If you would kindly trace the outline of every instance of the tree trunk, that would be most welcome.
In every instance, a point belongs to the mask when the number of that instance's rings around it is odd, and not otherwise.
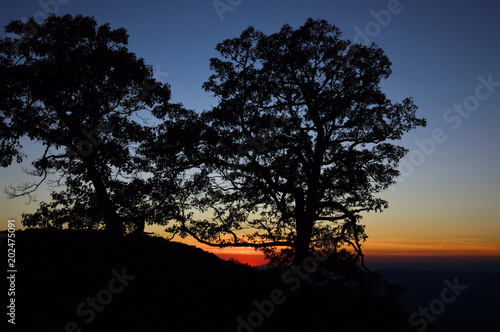
[[[312,221],[307,218],[297,218],[297,236],[294,248],[295,251],[294,262],[295,265],[302,265],[303,261],[309,256],[309,247],[311,239],[312,231]]]
[[[105,185],[100,174],[91,160],[85,160],[84,162],[93,185],[96,191],[97,198],[98,202],[98,206],[102,214],[106,228],[112,235],[117,236],[123,236],[123,223],[120,217],[117,215],[116,210],[106,190]]]
[[[145,226],[145,221],[142,217],[135,222],[136,228],[134,231],[135,236],[136,235],[140,235],[144,234]]]

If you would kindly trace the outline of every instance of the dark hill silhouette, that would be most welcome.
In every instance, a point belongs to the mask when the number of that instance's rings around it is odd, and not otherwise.
[[[104,232],[57,231],[32,229],[16,232],[16,261],[18,268],[16,284],[16,330],[57,331],[122,331],[237,331],[237,317],[247,320],[249,314],[256,310],[254,302],[269,299],[272,290],[282,289],[287,300],[275,308],[274,313],[264,319],[264,323],[253,331],[400,331],[398,324],[407,321],[407,316],[389,301],[383,301],[367,294],[342,294],[330,292],[325,288],[308,289],[304,287],[292,294],[274,274],[226,261],[195,247],[155,237],[139,237],[131,236],[111,241]],[[97,298],[96,309],[92,309],[91,298]],[[249,331],[243,327],[239,331]]]

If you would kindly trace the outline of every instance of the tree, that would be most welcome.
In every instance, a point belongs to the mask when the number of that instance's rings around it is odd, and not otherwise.
[[[152,68],[127,49],[128,36],[124,28],[112,30],[108,24],[98,26],[94,18],[68,15],[60,17],[51,15],[40,25],[32,17],[27,24],[15,20],[5,27],[5,32],[15,34],[17,38],[4,38],[0,40],[0,71],[2,78],[0,85],[0,121],[2,166],[6,167],[14,161],[20,162],[24,157],[19,141],[24,136],[43,145],[43,155],[35,160],[31,174],[41,177],[41,181],[22,185],[9,191],[11,197],[30,195],[44,180],[55,174],[60,178],[53,183],[65,190],[53,194],[53,203],[41,205],[39,212],[25,218],[29,225],[51,225],[57,228],[70,221],[72,213],[78,213],[74,220],[81,218],[80,227],[98,228],[101,222],[113,234],[119,235],[124,233],[124,222],[134,222],[143,229],[145,220],[151,220],[155,215],[164,217],[175,210],[170,203],[170,195],[175,188],[167,186],[181,176],[173,171],[166,179],[155,179],[148,175],[148,162],[138,151],[139,144],[155,138],[154,127],[146,125],[145,118],[155,117],[160,120],[186,111],[179,105],[170,104],[170,86],[154,79]]]
[[[211,176],[210,187],[195,202],[202,211],[212,211],[214,215],[202,219],[188,218],[179,226],[184,235],[190,234],[203,243],[219,247],[250,246],[299,264],[321,243],[334,243],[336,247],[349,246],[362,258],[361,243],[367,237],[360,222],[361,212],[381,211],[388,207],[388,202],[375,196],[393,184],[399,173],[396,166],[408,149],[394,144],[406,132],[427,123],[415,115],[417,108],[410,98],[393,104],[380,89],[380,80],[391,75],[390,60],[377,45],[365,46],[341,39],[340,29],[323,20],[309,20],[297,30],[286,24],[278,33],[266,35],[249,26],[239,37],[223,41],[216,48],[223,58],[212,58],[209,65],[214,72],[203,88],[219,99],[218,105],[202,115],[211,129],[205,133],[205,166]],[[273,250],[283,248],[279,253]]]

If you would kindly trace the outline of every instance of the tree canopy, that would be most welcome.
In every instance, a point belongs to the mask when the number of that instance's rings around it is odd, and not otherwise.
[[[127,49],[128,36],[124,28],[112,30],[108,24],[98,26],[94,18],[68,15],[60,17],[51,15],[40,25],[32,17],[29,22],[32,29],[27,32],[22,21],[12,21],[4,30],[18,37],[0,39],[0,97],[2,167],[8,166],[15,160],[20,162],[24,157],[19,141],[24,136],[43,145],[43,155],[34,161],[31,174],[41,177],[41,181],[10,188],[10,197],[30,194],[49,176],[55,174],[60,179],[54,182],[62,188],[62,192],[52,192],[53,202],[42,204],[38,212],[25,218],[26,224],[60,226],[67,223],[78,228],[98,228],[103,226],[115,234],[124,234],[124,224],[139,225],[143,229],[144,221],[153,219],[162,222],[176,211],[170,203],[180,171],[172,172],[161,178],[151,177],[149,164],[144,156],[140,154],[139,147],[155,137],[155,129],[146,120],[159,121],[189,113],[179,105],[170,104],[170,86],[153,78],[152,68]],[[170,151],[173,157],[176,151]]]
[[[106,228],[114,234],[123,234],[125,229],[143,231],[145,223],[167,224],[169,220],[177,220],[167,228],[168,232],[193,237],[203,243],[218,247],[249,246],[262,250],[272,261],[299,263],[315,250],[324,250],[325,242],[337,247],[348,246],[362,259],[361,243],[367,238],[360,220],[364,212],[385,210],[389,203],[377,195],[392,185],[399,174],[396,166],[408,150],[396,144],[405,133],[427,123],[416,115],[417,108],[410,97],[394,104],[381,90],[380,82],[391,74],[391,63],[381,48],[374,45],[365,46],[341,39],[341,30],[325,21],[310,19],[297,30],[285,24],[279,32],[267,35],[250,26],[238,37],[226,40],[216,45],[221,57],[210,59],[210,68],[214,73],[202,87],[219,99],[218,105],[200,114],[170,102],[170,86],[153,78],[152,68],[126,48],[128,37],[125,29],[112,30],[108,24],[98,26],[94,18],[66,15],[60,18],[52,15],[39,25],[31,18],[29,32],[20,21],[12,21],[4,30],[19,37],[0,39],[0,132],[1,166],[24,159],[20,138],[27,137],[44,145],[44,154],[33,162],[33,174],[41,177],[42,181],[11,188],[10,196],[30,195],[50,174],[58,174],[61,191],[52,192],[53,202],[41,204],[36,214],[24,216],[27,226],[87,228]]]
[[[381,48],[375,45],[365,46],[342,39],[339,29],[325,21],[310,19],[297,30],[286,24],[278,33],[267,35],[251,27],[243,31],[239,37],[225,40],[215,47],[222,57],[210,59],[210,67],[214,73],[204,85],[204,89],[219,99],[218,105],[201,116],[210,128],[205,132],[204,159],[210,174],[209,186],[196,201],[198,209],[214,213],[204,218],[187,218],[178,229],[206,244],[220,247],[235,246],[249,246],[262,249],[269,257],[284,261],[301,262],[321,242],[350,246],[362,259],[361,242],[366,238],[360,212],[381,211],[388,207],[388,202],[376,196],[396,182],[398,161],[408,152],[406,148],[393,144],[405,133],[419,126],[425,126],[425,120],[416,117],[416,107],[410,97],[394,104],[381,90],[380,81],[391,74],[390,61]]]

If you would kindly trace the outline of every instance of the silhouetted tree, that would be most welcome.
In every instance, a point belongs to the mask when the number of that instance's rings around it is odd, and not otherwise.
[[[405,133],[419,126],[425,126],[425,120],[414,116],[417,108],[410,98],[393,104],[380,89],[380,80],[391,75],[390,60],[377,45],[365,46],[342,40],[339,29],[323,20],[309,20],[297,30],[286,24],[278,33],[267,35],[250,27],[243,31],[240,37],[226,40],[215,47],[223,57],[210,59],[210,67],[215,72],[204,85],[205,90],[214,93],[220,104],[203,114],[204,122],[212,128],[205,133],[205,166],[211,176],[210,186],[196,202],[202,211],[212,211],[214,215],[202,219],[188,218],[179,226],[184,235],[190,234],[201,242],[217,247],[248,246],[256,248],[284,248],[283,257],[299,263],[308,256],[319,242],[351,246],[362,259],[360,242],[365,239],[364,226],[360,224],[361,212],[380,211],[388,207],[388,202],[375,196],[396,182],[398,162],[408,150],[393,143]]]
[[[106,181],[107,192],[127,233],[143,234],[146,224],[166,225],[170,220],[175,219],[180,215],[178,206],[183,200],[183,194],[186,188],[182,186],[186,183],[180,174],[166,178],[150,177],[146,178],[136,177],[129,181],[118,180]],[[64,190],[53,190],[51,194],[52,200],[48,202],[41,202],[36,212],[31,214],[23,214],[23,225],[30,227],[52,228],[59,229],[65,228],[83,230],[104,229],[105,225],[93,187],[84,181],[66,178]]]
[[[11,197],[31,194],[50,174],[60,178],[52,183],[64,189],[53,193],[54,202],[42,204],[38,212],[25,218],[28,225],[44,225],[58,227],[81,218],[83,224],[74,227],[98,228],[101,222],[112,234],[124,234],[124,223],[132,222],[140,232],[145,222],[177,210],[171,206],[169,194],[177,188],[169,185],[177,181],[179,173],[171,173],[160,180],[147,175],[149,164],[136,148],[141,144],[155,138],[155,129],[144,120],[155,117],[162,120],[171,115],[183,111],[181,106],[169,104],[170,86],[154,80],[152,68],[127,49],[128,36],[124,28],[112,30],[108,24],[98,26],[94,18],[68,15],[61,17],[51,15],[40,25],[32,17],[27,24],[15,20],[5,27],[5,32],[18,36],[0,39],[0,132],[1,166],[8,166],[15,160],[19,163],[24,157],[19,140],[26,137],[43,145],[43,155],[33,162],[34,169],[29,173],[41,177],[40,181],[10,188]]]

